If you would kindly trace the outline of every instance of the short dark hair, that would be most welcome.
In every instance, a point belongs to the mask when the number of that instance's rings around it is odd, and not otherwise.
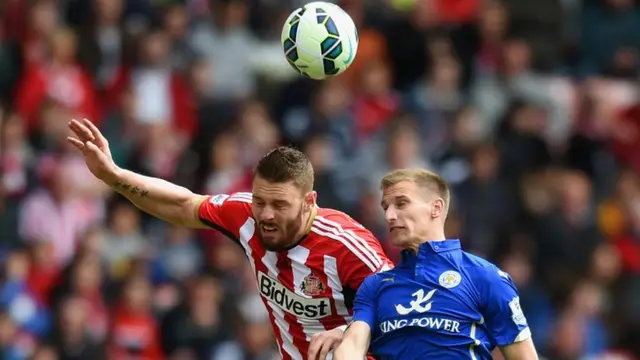
[[[270,182],[277,183],[292,182],[305,192],[312,190],[314,181],[314,170],[307,156],[302,152],[293,148],[283,146],[274,149],[267,153],[258,163],[254,171],[254,175]]]

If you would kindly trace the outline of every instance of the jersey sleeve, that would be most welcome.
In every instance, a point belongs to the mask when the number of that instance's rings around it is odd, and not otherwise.
[[[362,227],[354,226],[353,228],[345,230],[338,235],[342,238],[343,248],[342,255],[339,260],[341,265],[338,268],[339,275],[342,283],[355,290],[359,288],[365,278],[373,274],[391,269],[394,265],[387,257],[378,241],[371,232]]]
[[[249,193],[234,193],[232,194],[219,194],[207,197],[198,208],[198,216],[201,222],[213,229],[217,230],[234,241],[238,242],[240,229],[244,223],[251,214],[250,208],[253,196]]]
[[[531,335],[526,318],[520,306],[519,296],[516,287],[511,278],[507,273],[500,270],[495,267],[486,268],[486,270],[481,292],[483,295],[484,308],[483,315],[485,322],[490,334],[494,341],[495,345],[502,347],[528,339]]]
[[[356,294],[353,313],[352,322],[361,321],[368,324],[372,332],[375,330],[376,315],[375,312],[377,300],[376,297],[377,292],[376,289],[377,279],[375,276],[371,276],[363,281]]]

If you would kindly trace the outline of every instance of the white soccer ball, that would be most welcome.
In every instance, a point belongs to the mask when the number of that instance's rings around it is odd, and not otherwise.
[[[351,64],[356,56],[358,45],[358,32],[353,20],[348,14],[337,5],[321,1],[308,3],[304,6],[293,11],[284,24],[281,37],[282,46],[287,60],[295,70],[307,77],[318,80],[337,75],[345,71]]]

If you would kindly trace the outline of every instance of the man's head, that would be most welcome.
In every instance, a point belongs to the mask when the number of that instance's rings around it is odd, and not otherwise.
[[[383,193],[381,205],[385,213],[385,218],[389,227],[391,241],[394,246],[406,248],[410,248],[427,240],[444,240],[444,224],[446,219],[450,197],[450,191],[445,181],[435,173],[421,169],[401,169],[390,172],[381,181],[381,189]]]
[[[314,173],[312,165],[302,152],[288,147],[279,147],[266,154],[259,162],[254,171],[252,212],[257,224],[257,232],[259,237],[266,249],[273,251],[283,250],[294,244],[303,233],[306,227],[306,222],[313,210],[317,196],[313,189]]]

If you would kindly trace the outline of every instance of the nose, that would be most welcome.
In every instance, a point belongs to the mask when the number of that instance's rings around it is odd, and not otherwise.
[[[259,216],[259,220],[262,221],[270,221],[274,219],[275,217],[275,213],[271,207],[267,206],[266,206],[260,211]]]
[[[397,212],[394,206],[389,206],[385,211],[385,220],[389,223],[395,222],[397,219]]]

